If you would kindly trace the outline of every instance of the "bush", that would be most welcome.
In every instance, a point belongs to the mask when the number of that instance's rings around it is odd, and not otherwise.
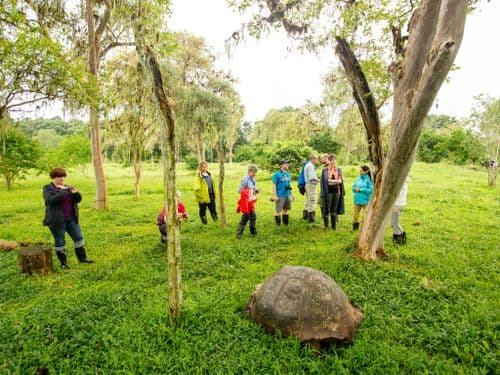
[[[294,143],[278,143],[275,145],[265,147],[263,151],[263,155],[257,158],[257,163],[264,169],[270,172],[274,172],[279,168],[278,163],[282,158],[289,162],[290,172],[294,177],[298,176],[302,167],[303,162],[309,159],[311,154],[314,152],[311,147],[302,145],[303,144],[292,142]]]
[[[417,152],[419,160],[429,163],[437,163],[447,156],[446,147],[446,136],[430,131],[424,131],[421,136],[419,143]]]
[[[310,139],[308,143],[308,146],[320,153],[337,154],[341,148],[341,144],[334,140],[330,131],[324,131],[319,133],[314,134]]]
[[[258,157],[262,155],[263,150],[263,146],[259,144],[255,145],[247,144],[238,146],[235,150],[233,160],[236,162],[250,162],[255,163]]]
[[[199,162],[197,157],[193,155],[190,155],[186,157],[185,156],[184,160],[186,164],[186,168],[189,170],[194,170],[198,169]]]

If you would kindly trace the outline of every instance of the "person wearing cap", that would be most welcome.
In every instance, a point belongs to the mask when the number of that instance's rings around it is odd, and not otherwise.
[[[279,160],[279,166],[280,170],[275,173],[272,178],[273,201],[275,202],[275,221],[277,226],[281,225],[281,219],[283,219],[283,225],[289,225],[289,217],[288,212],[291,208],[291,202],[294,198],[292,192],[291,181],[291,177],[288,171],[289,165],[287,160]]]
[[[251,164],[248,168],[248,174],[241,179],[238,191],[240,195],[240,199],[238,202],[238,212],[242,212],[242,217],[237,227],[237,238],[241,239],[246,225],[249,221],[250,232],[253,236],[257,236],[256,223],[255,203],[257,199],[256,195],[259,191],[255,178],[257,171],[257,167]]]
[[[43,187],[43,198],[45,202],[45,216],[43,220],[43,225],[48,226],[54,238],[56,254],[61,264],[61,269],[69,269],[65,247],[65,233],[67,232],[73,240],[75,253],[80,263],[95,263],[92,259],[87,258],[86,251],[84,247],[85,242],[79,222],[79,216],[78,203],[82,202],[82,197],[75,186],[69,186],[65,184],[66,172],[63,168],[56,167],[51,170],[49,174],[52,182]]]
[[[304,170],[304,174],[306,194],[306,202],[304,207],[304,211],[306,211],[307,220],[312,223],[316,222],[315,221],[315,213],[317,202],[316,186],[320,182],[316,173],[316,166],[319,161],[317,154],[312,154],[309,162],[305,165]]]

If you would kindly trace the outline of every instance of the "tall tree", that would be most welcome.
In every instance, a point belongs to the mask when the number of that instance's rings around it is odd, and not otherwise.
[[[320,0],[308,2],[294,1],[256,1],[236,1],[243,10],[255,3],[260,3],[267,11],[266,15],[255,18],[247,28],[262,31],[262,25],[279,22],[288,33],[295,36],[304,35],[305,46],[316,46],[321,43],[332,43],[347,75],[367,133],[370,155],[377,173],[375,180],[375,189],[359,234],[356,255],[364,259],[374,260],[379,255],[384,256],[383,238],[389,214],[413,162],[424,119],[450,70],[462,41],[468,4],[468,0],[422,0],[416,9],[414,2],[388,2],[381,5],[375,0],[364,0],[343,2]],[[374,92],[370,88],[364,69],[353,50],[364,50],[355,42],[357,38],[363,40],[363,46],[374,47],[371,52],[381,61],[386,61],[389,51],[393,51],[393,61],[388,67],[393,85],[393,104],[391,124],[391,135],[387,156],[383,155],[380,120]],[[393,46],[383,45],[385,38],[380,38],[380,31],[392,34]],[[408,26],[408,35],[403,35],[403,25]],[[324,25],[330,25],[329,29],[325,31]]]
[[[157,126],[157,112],[154,106],[154,98],[145,81],[145,74],[135,52],[125,52],[118,55],[107,62],[105,92],[108,99],[108,110],[114,115],[108,123],[108,133],[116,139],[118,144],[123,144],[130,150],[135,179],[134,185],[136,198],[140,198],[140,187],[142,171],[142,157],[146,147],[154,144],[153,138],[158,137]]]
[[[133,12],[133,29],[138,56],[155,96],[158,110],[160,114],[162,154],[165,202],[165,207],[167,211],[167,232],[168,236],[167,247],[168,271],[168,300],[170,317],[175,320],[181,316],[183,303],[181,273],[181,256],[180,225],[177,217],[176,186],[176,159],[175,124],[171,104],[165,91],[162,73],[155,54],[152,40],[159,41],[156,37],[162,30],[161,26],[168,2],[159,2],[154,4],[144,1],[135,5]]]

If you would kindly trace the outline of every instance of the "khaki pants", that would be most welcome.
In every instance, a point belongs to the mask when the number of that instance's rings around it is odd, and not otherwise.
[[[304,207],[304,210],[308,212],[315,212],[317,203],[317,199],[316,192],[317,189],[315,184],[310,183],[306,183],[306,203]]]
[[[361,211],[361,210],[366,208],[366,205],[358,205],[354,204],[353,211],[353,223],[359,223],[359,215]]]
[[[401,235],[403,233],[403,229],[400,223],[400,217],[403,210],[403,206],[394,206],[392,211],[391,214],[391,226],[393,230],[393,234],[397,235]]]

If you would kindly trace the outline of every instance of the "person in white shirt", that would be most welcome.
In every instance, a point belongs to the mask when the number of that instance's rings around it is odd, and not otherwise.
[[[393,242],[401,245],[406,244],[406,233],[403,229],[400,222],[400,218],[403,211],[406,205],[407,199],[408,189],[408,185],[411,179],[410,176],[407,176],[399,194],[393,207],[391,214],[391,225],[393,232]]]
[[[317,197],[316,192],[319,181],[318,177],[316,173],[316,166],[318,163],[319,159],[316,154],[312,154],[309,162],[305,165],[304,170],[304,174],[306,194],[306,203],[304,207],[304,211],[307,211],[307,221],[314,223],[315,221],[315,211],[317,203]]]

